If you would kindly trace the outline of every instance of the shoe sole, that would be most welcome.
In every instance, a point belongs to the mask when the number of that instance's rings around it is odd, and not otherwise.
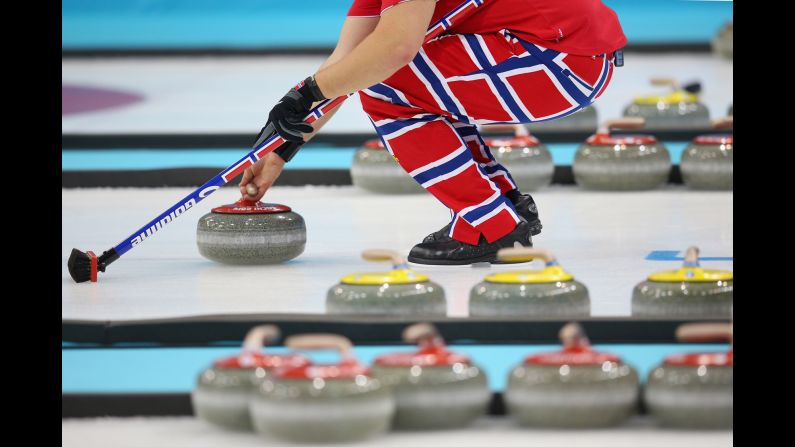
[[[513,262],[497,260],[495,256],[477,258],[474,260],[459,261],[451,260],[431,260],[409,256],[406,260],[410,263],[421,265],[432,265],[455,266],[464,266],[482,263],[488,263],[497,265],[514,264],[527,264],[527,261],[521,261]]]
[[[532,236],[536,236],[541,233],[542,225],[539,220],[535,220],[533,223],[528,222],[529,226],[530,224],[529,231]],[[435,234],[433,239],[427,240],[423,238],[423,242],[432,242],[436,240],[441,235]],[[442,235],[446,235],[446,232],[441,234]]]
[[[466,260],[435,260],[423,258],[419,258],[411,255],[407,256],[407,261],[414,264],[431,265],[470,265],[479,263],[502,264],[522,264],[528,261],[520,261],[514,262],[498,260],[496,254],[488,255],[475,258],[471,258]],[[524,247],[532,247],[532,240],[529,244]]]

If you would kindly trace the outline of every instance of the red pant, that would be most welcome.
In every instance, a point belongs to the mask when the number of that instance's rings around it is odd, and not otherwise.
[[[613,67],[609,55],[589,56],[568,55],[524,42],[504,32],[481,35],[446,35],[426,43],[412,62],[383,82],[360,92],[362,105],[388,150],[411,176],[454,213],[450,236],[457,240],[476,245],[482,234],[490,243],[512,231],[519,219],[511,203],[503,194],[516,187],[508,171],[495,161],[476,128],[477,124],[509,123],[514,124],[548,120],[568,115],[590,104],[602,93],[609,82]]]

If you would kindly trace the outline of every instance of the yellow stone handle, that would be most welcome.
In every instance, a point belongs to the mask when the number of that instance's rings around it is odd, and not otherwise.
[[[700,250],[695,246],[690,246],[686,251],[684,259],[684,263],[687,264],[698,265],[699,260],[699,256]]]
[[[509,248],[500,249],[497,253],[497,259],[508,262],[526,262],[538,258],[542,259],[547,263],[555,261],[555,256],[547,250],[538,248],[522,247],[515,247]]]
[[[680,84],[676,79],[664,77],[655,77],[650,79],[650,83],[655,86],[671,86],[675,90],[680,90]]]
[[[326,333],[317,333],[315,334],[303,334],[290,336],[285,340],[285,344],[288,348],[298,350],[325,349],[334,349],[340,352],[341,356],[346,359],[352,358],[352,344],[349,339],[341,335]]]
[[[406,264],[405,258],[398,252],[394,250],[386,249],[370,249],[362,251],[362,258],[369,261],[390,261],[396,266]]]
[[[583,347],[591,346],[589,340],[580,324],[572,322],[563,326],[559,332],[559,338],[564,346],[585,346]]]
[[[733,336],[733,325],[730,323],[688,323],[679,326],[676,331],[676,337],[679,341],[692,342],[725,341],[732,342]]]
[[[733,126],[733,116],[729,116],[725,117],[719,118],[712,121],[712,127],[717,129],[732,128]]]
[[[428,339],[442,339],[435,326],[429,323],[417,323],[404,329],[402,336],[403,340],[412,343],[416,343]]]
[[[258,325],[249,330],[244,339],[242,349],[245,351],[260,351],[264,346],[266,342],[270,342],[278,339],[280,335],[280,331],[278,327],[274,325]]]

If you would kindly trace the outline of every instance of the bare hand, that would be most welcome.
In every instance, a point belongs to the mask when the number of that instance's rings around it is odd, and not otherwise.
[[[239,186],[242,198],[252,201],[260,201],[262,198],[278,177],[282,171],[285,163],[283,159],[278,155],[274,153],[269,153],[252,166],[245,170]]]

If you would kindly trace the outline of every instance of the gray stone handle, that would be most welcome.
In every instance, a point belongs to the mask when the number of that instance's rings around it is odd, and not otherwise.
[[[264,346],[266,342],[270,342],[278,339],[280,335],[280,331],[278,327],[274,325],[258,325],[249,330],[244,339],[242,347],[243,351],[260,351]]]
[[[732,342],[733,338],[733,325],[730,323],[688,323],[679,326],[676,331],[676,338],[681,341],[691,342],[726,341]]]
[[[285,340],[285,344],[288,348],[296,350],[327,349],[336,349],[344,359],[348,359],[352,358],[352,343],[348,338],[336,334],[320,333],[314,334],[303,334],[290,336]]]
[[[555,256],[547,250],[538,248],[522,247],[515,247],[511,248],[507,248],[501,249],[496,253],[499,260],[510,262],[526,262],[534,259],[539,258],[545,261],[545,263],[550,263],[555,261]]]

